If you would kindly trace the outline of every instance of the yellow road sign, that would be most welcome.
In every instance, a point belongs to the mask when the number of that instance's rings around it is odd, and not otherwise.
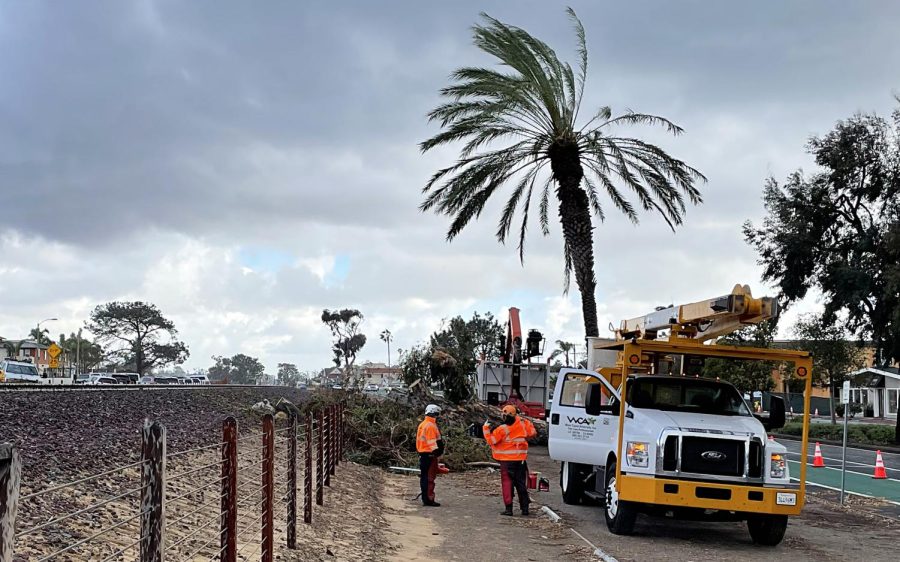
[[[62,350],[56,343],[52,343],[49,347],[47,351],[49,355],[51,358],[55,358],[59,356],[62,351]]]
[[[52,358],[51,359],[49,363],[49,368],[54,369],[59,368],[59,361],[56,357]]]

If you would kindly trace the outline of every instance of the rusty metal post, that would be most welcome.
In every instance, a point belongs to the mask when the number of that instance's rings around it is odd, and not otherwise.
[[[323,463],[324,485],[329,488],[331,484],[331,471],[330,467],[331,459],[331,442],[332,436],[331,431],[330,408],[329,406],[325,406],[322,413],[323,417]]]
[[[12,562],[13,558],[15,527],[20,491],[21,473],[21,464],[18,450],[10,443],[1,443],[0,448],[0,562]]]
[[[331,441],[331,453],[330,474],[335,475],[336,468],[338,461],[338,444],[339,438],[338,407],[336,404],[330,407],[331,431],[332,438]]]
[[[274,435],[274,419],[272,414],[266,414],[263,419],[263,447],[262,478],[263,490],[261,542],[262,547],[261,562],[274,562],[274,547],[273,543],[274,531]]]
[[[160,423],[146,420],[142,432],[142,476],[141,527],[140,562],[163,562],[165,547],[165,510],[166,468],[166,428]]]
[[[227,417],[223,423],[223,438],[221,454],[221,479],[220,542],[221,562],[237,562],[237,470],[238,466],[237,453],[237,420],[233,417]]]
[[[296,529],[297,507],[297,429],[298,420],[295,415],[290,417],[290,427],[288,431],[287,488],[287,528],[286,530],[288,549],[296,549]]]
[[[338,441],[339,445],[337,459],[340,464],[344,459],[344,449],[346,434],[346,429],[344,417],[345,409],[345,404],[343,401],[339,406],[338,412],[339,430],[339,437]]]
[[[316,418],[317,426],[317,457],[316,462],[317,466],[316,483],[316,505],[323,506],[323,486],[324,482],[323,465],[323,414],[322,410],[318,410]]]
[[[308,414],[306,419],[305,440],[304,455],[305,459],[304,480],[304,524],[312,524],[312,490],[313,492],[312,481],[313,474],[312,461],[313,431],[313,418],[312,414]]]

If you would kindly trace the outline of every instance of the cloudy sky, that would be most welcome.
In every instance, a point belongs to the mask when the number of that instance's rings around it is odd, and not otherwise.
[[[417,212],[422,184],[435,169],[453,161],[453,149],[421,155],[416,144],[437,130],[424,119],[455,66],[495,63],[471,46],[470,28],[482,11],[527,29],[572,59],[574,39],[561,2],[407,2],[331,1],[114,1],[2,2],[0,10],[0,336],[20,338],[39,320],[57,316],[50,333],[75,331],[98,303],[121,299],[152,301],[174,320],[191,351],[188,368],[207,367],[213,354],[246,353],[260,357],[270,369],[287,360],[306,370],[330,364],[329,335],[318,319],[323,308],[356,307],[363,311],[369,342],[361,359],[387,360],[377,333],[388,327],[402,349],[426,338],[446,317],[486,310],[505,318],[505,308],[519,306],[526,328],[541,328],[550,339],[581,339],[578,292],[563,297],[560,228],[544,239],[534,224],[523,268],[513,246],[501,247],[492,237],[503,201],[497,201],[451,245],[444,241],[447,218]],[[677,140],[640,128],[629,132],[658,142],[708,175],[703,206],[690,209],[685,226],[673,235],[662,221],[647,215],[637,228],[612,214],[595,234],[601,327],[662,304],[722,294],[741,281],[763,294],[754,254],[739,234],[742,221],[761,217],[760,193],[765,177],[812,165],[802,149],[807,138],[857,111],[888,113],[900,83],[900,2],[584,2],[572,1],[587,30],[591,59],[585,104],[663,114],[687,129]]]

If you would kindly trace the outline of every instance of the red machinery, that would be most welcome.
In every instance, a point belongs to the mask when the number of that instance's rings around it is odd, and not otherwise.
[[[507,331],[500,362],[511,365],[512,371],[510,387],[506,399],[500,406],[508,404],[516,406],[521,412],[530,417],[544,419],[546,410],[546,401],[524,401],[521,389],[521,366],[523,362],[535,357],[542,355],[543,334],[536,330],[529,330],[524,349],[518,308],[512,307],[509,310],[509,320],[507,324]]]

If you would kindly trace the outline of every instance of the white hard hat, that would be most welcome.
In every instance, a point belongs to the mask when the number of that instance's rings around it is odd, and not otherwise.
[[[438,406],[434,404],[430,404],[426,406],[425,413],[426,415],[439,414],[441,413],[441,408]]]

